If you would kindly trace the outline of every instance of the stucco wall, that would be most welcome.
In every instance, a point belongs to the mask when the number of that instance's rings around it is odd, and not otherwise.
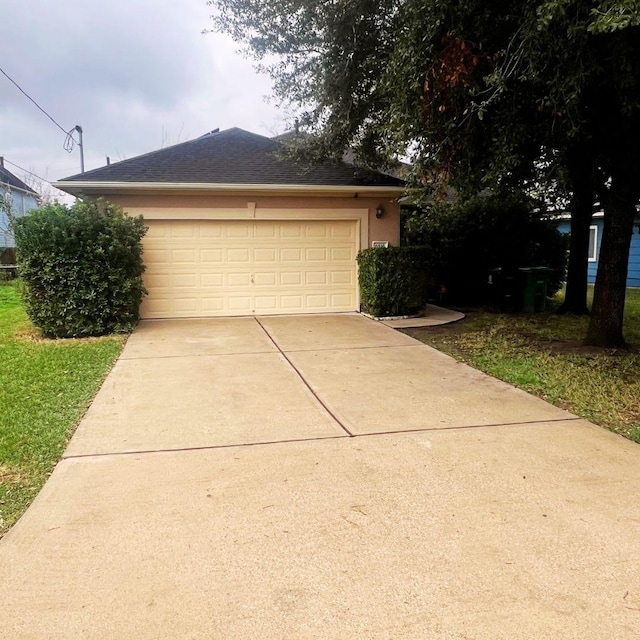
[[[348,218],[356,211],[366,217],[367,227],[366,237],[360,243],[369,247],[374,240],[388,241],[392,246],[398,246],[400,239],[400,207],[396,198],[389,197],[263,196],[167,195],[112,195],[107,199],[123,207],[128,213],[136,215],[140,214],[148,218],[183,218],[196,217],[202,219],[247,218],[276,217],[283,214],[288,218],[295,217],[295,211],[316,210],[321,217],[330,218],[335,210],[335,219]],[[376,216],[376,209],[380,204],[384,208],[384,215],[380,220]]]

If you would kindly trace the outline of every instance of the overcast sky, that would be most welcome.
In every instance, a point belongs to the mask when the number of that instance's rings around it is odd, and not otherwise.
[[[285,131],[285,115],[263,99],[272,92],[270,78],[256,74],[250,61],[235,53],[237,45],[224,35],[200,33],[211,26],[210,9],[205,0],[30,0],[5,7],[0,24],[0,66],[67,131],[78,124],[84,129],[85,170],[105,165],[107,155],[113,162],[196,137],[218,127],[222,129],[237,126],[267,136]],[[51,181],[81,172],[78,147],[70,154],[63,149],[65,134],[0,74],[0,156]],[[7,168],[20,178],[24,177],[20,170],[7,163]]]

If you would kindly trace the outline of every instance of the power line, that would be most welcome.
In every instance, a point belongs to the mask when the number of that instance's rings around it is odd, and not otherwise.
[[[51,184],[49,180],[45,179],[38,175],[10,161],[5,157],[4,158],[4,162],[11,165],[16,168],[21,170],[22,171],[35,177],[41,181],[46,183]]]
[[[66,135],[65,146],[70,138],[73,142],[78,143],[73,137],[71,132],[76,129],[72,129],[67,131],[43,108],[28,94],[23,90],[21,86],[0,67],[0,72],[30,101],[46,116]]]

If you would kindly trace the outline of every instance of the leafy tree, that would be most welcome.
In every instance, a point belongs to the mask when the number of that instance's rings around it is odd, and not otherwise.
[[[549,109],[547,143],[558,152],[572,193],[572,241],[565,307],[569,312],[582,311],[586,306],[586,261],[589,227],[595,201],[604,207],[605,223],[591,320],[585,343],[605,346],[624,346],[622,327],[628,258],[636,204],[640,198],[640,72],[637,65],[640,53],[640,4],[636,0],[583,2],[562,0],[544,0],[537,8],[526,37],[528,57],[521,71],[533,78],[533,93],[546,99]]]
[[[534,0],[525,4],[514,0],[331,0],[211,0],[216,28],[226,31],[247,48],[273,77],[276,95],[301,113],[301,121],[315,136],[304,139],[308,158],[339,156],[348,144],[361,162],[378,167],[400,155],[409,155],[414,165],[414,188],[442,195],[453,184],[463,198],[489,187],[496,193],[526,190],[541,184],[548,190],[570,194],[573,230],[566,311],[585,311],[588,228],[596,198],[605,207],[605,226],[588,343],[606,346],[624,346],[622,331],[627,262],[635,205],[640,197],[640,33],[640,0]]]

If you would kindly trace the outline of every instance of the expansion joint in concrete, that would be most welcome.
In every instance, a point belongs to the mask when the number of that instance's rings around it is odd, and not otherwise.
[[[287,355],[262,323],[258,317],[254,317],[255,321],[257,322],[271,342],[295,372],[316,400],[330,416],[348,436],[353,437],[354,435],[347,427],[323,401],[306,379],[300,370]]]

